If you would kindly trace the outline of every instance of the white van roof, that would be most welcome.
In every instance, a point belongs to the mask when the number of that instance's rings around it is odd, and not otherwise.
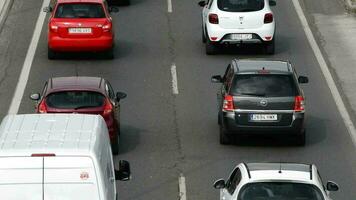
[[[104,119],[99,115],[73,114],[24,114],[22,115],[9,115],[4,118],[0,126],[0,156],[30,156],[35,153],[53,153],[57,155],[86,155],[93,151],[99,140],[109,140],[106,125]]]

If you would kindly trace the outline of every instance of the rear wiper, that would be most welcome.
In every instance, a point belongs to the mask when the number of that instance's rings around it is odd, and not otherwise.
[[[267,95],[264,93],[238,93],[241,95],[255,96],[260,96],[263,97]]]
[[[92,105],[86,105],[82,106],[79,106],[74,108],[74,110],[82,109],[85,108],[89,108],[98,107],[100,106]]]

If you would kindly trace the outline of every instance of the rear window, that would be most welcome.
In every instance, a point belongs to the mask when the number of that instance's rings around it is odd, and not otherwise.
[[[294,83],[292,76],[288,75],[280,75],[252,74],[247,75],[236,75],[233,81],[232,86],[230,92],[232,95],[245,96],[252,96],[273,97],[280,97],[297,96],[297,90]]]
[[[63,92],[59,92],[53,93],[48,95],[46,99],[46,103],[49,107],[61,109],[77,109],[82,108],[99,107],[103,106],[105,102],[105,97],[101,94],[97,92],[87,91],[65,91]]]
[[[221,10],[231,12],[249,12],[262,10],[264,7],[264,0],[218,0],[217,5],[218,3],[218,8]]]
[[[56,11],[55,16],[55,18],[106,18],[105,13],[101,4],[91,3],[76,3],[78,4],[70,3],[67,3],[63,4],[59,4]]]

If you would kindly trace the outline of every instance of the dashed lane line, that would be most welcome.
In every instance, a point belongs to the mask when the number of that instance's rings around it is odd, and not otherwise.
[[[179,200],[187,200],[186,187],[186,183],[185,178],[183,174],[180,174],[178,181],[179,183]]]
[[[176,65],[174,64],[172,64],[171,68],[172,84],[172,90],[173,94],[177,95],[178,93],[179,95],[178,85],[177,76]]]
[[[172,13],[173,11],[172,0],[167,0],[168,9],[168,13]]]

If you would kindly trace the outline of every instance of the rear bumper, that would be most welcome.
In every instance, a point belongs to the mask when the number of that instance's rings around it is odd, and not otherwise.
[[[48,41],[48,46],[51,50],[56,51],[65,52],[69,52],[90,51],[103,51],[111,49],[113,45],[114,40],[112,36],[107,36],[103,35],[102,37],[96,38],[62,38],[58,36],[49,36]]]
[[[235,118],[235,114],[239,114],[238,113],[228,112],[222,112],[221,115],[221,124],[224,128],[226,130],[231,134],[280,134],[293,135],[300,134],[304,129],[304,113],[297,112],[293,113],[293,118],[290,124],[286,125],[279,125],[275,123],[274,123],[270,125],[266,125],[266,123],[263,124],[265,125],[240,125]]]

